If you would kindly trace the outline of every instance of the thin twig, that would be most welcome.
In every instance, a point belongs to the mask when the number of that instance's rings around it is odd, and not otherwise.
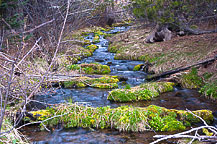
[[[48,21],[37,26],[34,26],[36,27],[27,31],[24,31],[23,34],[29,33],[34,31],[35,30],[48,24],[53,22],[55,19],[51,19],[53,20]]]
[[[166,140],[172,138],[181,138],[181,136],[185,136],[185,134],[191,133],[191,132],[199,130],[205,128],[216,128],[212,126],[201,126],[199,127],[190,129],[190,130],[176,134],[172,135],[155,135],[154,138],[161,138],[149,144],[155,144],[161,141]],[[212,136],[210,137],[206,136],[206,138],[212,138]]]
[[[21,128],[29,125],[36,124],[43,123],[54,118],[63,116],[69,114],[70,112],[60,115],[57,115],[49,118],[42,121],[33,122],[25,124],[17,128],[17,129],[21,129]]]
[[[19,62],[16,66],[17,67],[21,64],[24,59],[34,50],[37,44],[41,39],[43,37],[40,37],[35,43],[34,45],[26,54]]]

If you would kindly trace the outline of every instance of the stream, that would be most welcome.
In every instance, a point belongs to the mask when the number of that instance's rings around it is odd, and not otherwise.
[[[56,89],[54,92],[36,96],[35,99],[39,101],[51,104],[56,104],[65,102],[69,100],[78,103],[84,103],[94,107],[100,107],[107,106],[116,107],[124,105],[129,105],[136,106],[145,107],[149,105],[155,105],[162,106],[167,108],[180,109],[184,109],[188,108],[189,110],[208,109],[213,111],[217,111],[217,105],[213,102],[206,99],[199,94],[196,90],[184,89],[176,86],[174,92],[169,92],[162,94],[158,97],[151,101],[145,101],[124,103],[120,103],[110,102],[107,98],[108,93],[112,89],[100,89],[88,87],[87,88],[61,89]],[[40,131],[37,126],[28,126],[30,127],[25,127],[22,131],[33,144],[45,144],[62,143],[66,144],[73,143],[86,143],[90,144],[115,143],[136,143],[140,144],[149,143],[153,141],[152,136],[156,134],[156,133],[152,132],[135,133],[127,132],[119,132],[115,130],[105,129],[106,130],[90,129],[78,128],[68,129],[64,129],[60,127],[56,126],[51,132],[44,131]],[[99,48],[93,53],[93,56],[86,58],[78,63],[87,63],[98,62],[98,63],[110,66],[111,71],[110,75],[114,75],[122,77],[127,81],[118,82],[120,88],[127,84],[134,86],[138,85],[145,82],[145,78],[147,74],[141,71],[133,71],[134,66],[145,63],[141,61],[119,60],[114,60],[114,53],[108,52],[109,41],[102,36],[100,36],[100,42],[96,44]],[[106,33],[114,33],[127,31],[130,27],[115,27],[115,28]],[[89,34],[85,39],[92,41],[95,34]],[[164,132],[165,133],[158,133],[159,134],[169,134]]]

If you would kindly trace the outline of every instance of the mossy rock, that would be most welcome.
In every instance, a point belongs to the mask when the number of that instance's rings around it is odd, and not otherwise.
[[[134,71],[138,71],[142,69],[142,66],[144,66],[144,64],[138,64],[140,65],[136,65],[133,70]]]
[[[79,88],[83,88],[87,86],[85,83],[77,81],[64,81],[63,84],[64,88],[76,88],[74,87]]]
[[[98,83],[106,84],[109,83],[116,83],[120,81],[116,78],[109,76],[103,76],[105,77],[95,78],[91,78],[86,80],[87,82],[91,84]]]
[[[68,70],[77,70],[86,74],[109,74],[111,72],[110,67],[106,65],[103,65],[96,63],[85,64],[87,63],[83,64],[76,64],[68,66],[67,67]]]
[[[91,44],[90,46],[89,44],[86,48],[90,50],[91,54],[92,53],[99,47],[97,45]]]
[[[75,78],[68,81],[63,81],[62,84],[64,87],[65,88],[81,88],[89,86],[91,87],[104,89],[111,88],[117,88],[118,86],[117,82],[118,82],[120,81],[116,78],[113,78],[109,76],[105,76],[98,78],[82,77]]]
[[[95,83],[91,85],[91,87],[103,89],[109,89],[118,88],[118,84],[116,83],[111,83],[107,84],[101,83]]]
[[[95,35],[92,42],[95,44],[100,42],[100,40],[98,39],[100,39],[99,35]]]
[[[154,82],[150,83],[142,84],[139,86],[133,87],[129,89],[117,89],[110,92],[107,98],[108,100],[120,102],[138,101],[143,100],[150,100],[155,97],[159,96],[160,94],[165,92],[172,91],[175,84],[170,82]]]
[[[53,117],[57,115],[62,115],[58,117],[56,117],[43,122],[48,127],[52,127],[60,123],[62,123],[65,128],[81,127],[85,128],[90,127],[103,129],[106,128],[112,128],[116,129],[120,131],[124,131],[143,132],[148,130],[163,131],[177,131],[184,130],[197,122],[201,121],[199,118],[192,116],[191,112],[177,110],[173,109],[168,109],[161,107],[153,105],[144,108],[128,106],[122,106],[117,108],[103,107],[98,107],[96,108],[73,104],[60,104],[58,107],[48,108],[42,112],[40,111],[31,112],[35,118],[39,120],[44,120]],[[207,123],[213,121],[212,111],[206,110],[200,110],[196,111],[191,111],[204,119]],[[189,122],[188,126],[185,125],[186,121],[190,119],[182,115],[184,114],[193,118]]]

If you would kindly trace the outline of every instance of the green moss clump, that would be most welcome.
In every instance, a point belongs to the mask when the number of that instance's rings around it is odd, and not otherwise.
[[[175,112],[171,112],[171,111],[165,108],[156,106],[154,105],[149,105],[151,106],[147,107],[147,116],[150,120],[149,121],[149,125],[157,131],[170,131],[185,130],[186,128],[182,122],[178,120],[177,119],[177,114]]]
[[[120,81],[116,78],[111,77],[107,76],[103,76],[105,77],[96,78],[88,79],[85,81],[92,84],[95,83],[101,83],[105,84],[110,83],[116,83]]]
[[[116,53],[118,51],[117,46],[109,46],[108,49],[108,51],[112,53]]]
[[[194,88],[198,88],[202,87],[204,83],[203,82],[202,78],[199,77],[197,73],[197,69],[196,68],[192,68],[191,72],[187,74],[183,74],[181,77],[180,82],[182,87],[187,88],[193,89]]]
[[[104,36],[104,38],[111,36],[112,36],[112,34],[108,34],[101,31],[109,31],[111,29],[98,28],[100,29],[96,29],[92,32],[96,35],[94,36],[101,36],[99,35]]]
[[[103,89],[109,89],[118,88],[118,84],[116,83],[111,83],[107,84],[101,83],[95,83],[91,85],[91,87]]]
[[[73,80],[75,81],[72,80],[70,81],[64,81],[63,84],[64,88],[72,88],[76,87],[77,88],[82,88],[87,86],[85,83],[81,82],[78,80]]]
[[[173,86],[176,84],[169,82],[151,82],[153,83],[149,83],[143,84],[139,86],[133,87],[129,89],[117,89],[110,92],[107,98],[108,100],[120,102],[138,101],[141,100],[150,100],[155,97],[159,96],[161,93],[171,91],[173,90]]]
[[[111,30],[112,29],[114,28],[101,28],[101,31],[103,31],[107,32]]]
[[[63,81],[62,84],[64,87],[65,88],[72,88],[76,87],[77,88],[81,88],[89,86],[92,87],[105,89],[108,88],[117,88],[118,86],[117,82],[118,82],[120,81],[116,78],[113,78],[109,76],[106,76],[98,78],[82,77],[74,78],[70,80],[66,81]]]
[[[100,42],[100,40],[98,39],[100,39],[99,35],[95,35],[92,42],[95,44]]]
[[[90,50],[91,54],[92,53],[99,47],[93,44],[86,47],[86,48]]]
[[[47,108],[46,112],[47,116],[39,117],[35,117],[39,120],[44,120],[48,118],[52,117],[56,115],[62,115],[59,117],[55,117],[51,119],[44,122],[45,126],[52,127],[60,123],[62,123],[64,127],[68,128],[79,127],[87,128],[88,127],[98,128],[102,129],[107,128],[114,128],[120,131],[126,131],[141,132],[149,130],[162,131],[173,131],[184,130],[187,128],[184,124],[188,119],[185,117],[180,117],[180,113],[184,113],[187,115],[193,115],[186,111],[179,112],[179,110],[169,109],[153,105],[151,105],[145,108],[134,107],[130,106],[123,106],[116,108],[112,109],[109,107],[96,107],[98,108],[84,106],[73,104],[62,104],[58,106],[51,108]],[[196,114],[201,117],[208,117],[204,120],[208,122],[213,121],[213,116],[211,111],[207,110],[192,111]],[[195,122],[200,122],[199,118],[195,117],[192,117],[192,120],[188,122],[191,126]],[[41,114],[40,111],[35,111],[33,116],[36,116],[38,112]]]
[[[133,70],[134,71],[139,71],[142,67],[143,66],[145,65],[143,64],[138,64],[140,65],[136,65]]]
[[[117,82],[118,82],[120,81],[116,78],[108,77],[102,77],[98,78],[92,79],[86,81],[86,82],[92,84],[89,86],[97,88],[106,89],[118,88],[118,86]]]
[[[41,120],[47,117],[50,113],[46,110],[40,110],[38,111],[33,111],[29,112],[34,116],[32,117],[37,117],[38,120]]]
[[[110,67],[106,65],[102,65],[97,63],[92,63],[88,64],[76,64],[67,66],[67,69],[70,70],[79,70],[81,72],[88,74],[109,74],[111,72]]]

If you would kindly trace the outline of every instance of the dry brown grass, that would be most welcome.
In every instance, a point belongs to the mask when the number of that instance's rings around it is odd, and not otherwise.
[[[127,32],[116,35],[110,39],[113,43],[110,45],[117,47],[118,51],[116,55],[121,58],[126,59],[138,60],[138,57],[142,56],[149,57],[150,62],[154,64],[151,70],[153,70],[157,73],[188,65],[192,64],[205,59],[212,57],[217,54],[217,33],[200,35],[195,35],[179,37],[174,37],[172,40],[164,42],[160,42],[152,44],[145,43],[145,39],[148,34],[152,31],[148,28],[144,29],[132,29]]]

